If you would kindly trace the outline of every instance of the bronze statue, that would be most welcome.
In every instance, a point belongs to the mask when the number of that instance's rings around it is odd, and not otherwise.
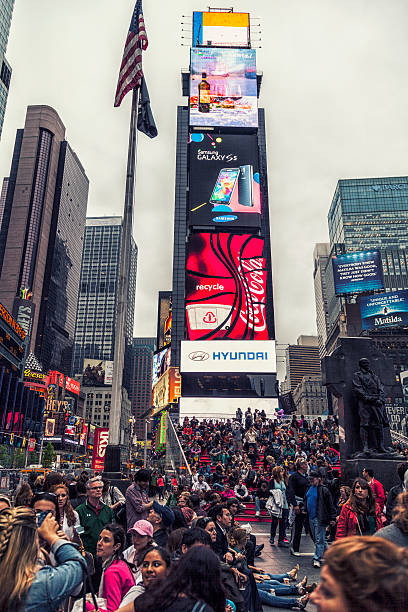
[[[360,370],[354,374],[352,382],[352,388],[358,402],[358,411],[360,422],[360,437],[363,448],[362,453],[366,456],[376,453],[392,453],[394,449],[387,449],[384,445],[384,427],[390,427],[385,407],[385,398],[384,389],[380,379],[370,368],[370,362],[366,357],[359,360]],[[374,446],[370,448],[370,443],[372,439]]]

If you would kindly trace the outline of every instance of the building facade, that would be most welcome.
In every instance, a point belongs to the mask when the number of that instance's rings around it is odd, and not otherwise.
[[[0,138],[2,132],[9,90],[12,71],[10,66],[5,56],[7,47],[14,5],[14,0],[0,0],[0,74]]]
[[[112,386],[89,386],[82,388],[86,396],[84,409],[86,422],[91,423],[97,427],[109,428],[110,424],[111,403],[112,395]],[[121,419],[120,420],[120,444],[124,447],[128,447],[131,427],[130,419],[131,415],[131,403],[128,397],[127,390],[122,387]]]
[[[144,439],[144,421],[141,417],[152,405],[152,377],[153,355],[156,345],[156,339],[148,337],[140,337],[138,338],[133,338],[131,353],[130,382],[130,391],[129,398],[131,402],[131,414],[136,418],[134,431],[138,440]]]
[[[296,413],[299,415],[322,415],[328,413],[327,391],[323,385],[321,376],[304,376],[299,384],[293,390],[292,395],[296,408]]]
[[[35,354],[45,369],[55,369],[69,374],[71,361],[78,291],[89,182],[80,161],[65,139],[65,127],[55,110],[47,106],[28,106],[25,127],[17,132],[11,168],[3,201],[3,214],[0,236],[0,299],[13,313],[19,321],[23,311],[28,312],[29,324],[27,329],[29,337],[28,349]]]
[[[317,243],[315,247],[313,255],[314,267],[313,273],[316,311],[316,322],[319,352],[321,359],[326,353],[326,349],[328,322],[328,308],[327,299],[326,276],[326,269],[330,255],[330,245],[327,243]]]
[[[318,337],[314,336],[300,336],[297,341],[297,345],[289,345],[286,349],[286,380],[283,388],[285,392],[293,391],[302,381],[304,377],[313,376],[321,377],[321,365],[319,355]]]
[[[113,361],[115,340],[115,319],[122,234],[122,217],[117,217],[87,218],[85,231],[76,322],[72,369],[74,375],[82,372],[85,359],[92,359]],[[136,286],[137,256],[137,246],[132,240],[131,271],[129,280],[128,307],[126,322],[126,350],[128,355],[133,336],[134,309]],[[129,359],[125,359],[124,383],[128,388],[129,374]]]

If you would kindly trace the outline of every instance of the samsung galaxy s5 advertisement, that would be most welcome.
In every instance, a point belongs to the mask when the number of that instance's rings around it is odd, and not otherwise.
[[[261,206],[259,161],[257,135],[215,135],[200,133],[190,134],[189,151],[190,183],[189,190],[189,226],[217,226],[260,227]]]

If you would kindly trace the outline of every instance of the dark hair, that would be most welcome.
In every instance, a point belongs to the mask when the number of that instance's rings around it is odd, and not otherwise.
[[[146,556],[146,555],[152,551],[158,552],[168,568],[170,567],[171,563],[171,558],[169,553],[168,550],[160,546],[151,546],[149,547],[143,551],[143,554],[140,560],[142,564],[144,560]]]
[[[235,498],[229,498],[227,501],[227,505],[226,503],[228,510],[230,507],[230,506],[234,505],[234,504],[239,506],[239,501]]]
[[[191,495],[188,502],[188,506],[192,508],[193,509],[199,507],[200,503],[200,499],[199,495],[192,494],[194,495]]]
[[[124,529],[120,525],[111,523],[104,526],[101,530],[99,536],[103,530],[107,530],[113,535],[114,545],[120,544],[118,549],[113,556],[113,561],[123,560],[123,551],[125,546],[126,540]]]
[[[187,529],[185,526],[180,528],[176,529],[171,532],[168,537],[167,544],[167,550],[171,553],[178,551],[181,547],[182,538]]]
[[[58,499],[55,493],[45,492],[41,492],[35,494],[32,498],[30,504],[30,508],[34,508],[35,503],[39,501],[49,501],[53,503],[55,507],[55,518],[58,524],[60,524],[60,513],[59,508]]]
[[[364,468],[364,472],[365,470],[371,479],[372,478],[374,477],[374,470],[370,468]]]
[[[225,505],[221,504],[217,504],[209,511],[209,515],[214,519],[212,520],[216,520],[217,516],[221,516],[222,517],[224,509],[226,509]]]
[[[181,544],[186,546],[189,550],[194,544],[199,543],[205,546],[211,546],[211,539],[208,533],[203,529],[199,527],[189,529],[183,534]]]
[[[64,480],[63,475],[57,472],[50,472],[45,476],[43,488],[44,492],[46,492],[50,491],[53,486],[64,483]]]
[[[397,473],[401,482],[403,482],[405,473],[408,469],[408,462],[402,462],[397,465]]]
[[[196,528],[201,528],[199,529],[205,530],[208,524],[211,522],[215,524],[215,522],[213,518],[211,517],[200,517],[196,522]]]
[[[86,485],[84,481],[82,480],[78,480],[77,485],[77,495],[81,494],[82,495],[86,494]]]
[[[173,530],[181,528],[187,528],[187,523],[183,513],[180,507],[176,506],[175,505],[172,509],[175,517],[173,524]]]
[[[358,483],[362,488],[368,491],[367,501],[363,504],[367,507],[369,514],[376,515],[376,502],[374,494],[371,487],[367,481],[363,477],[359,477],[354,480],[352,487],[350,498],[350,504],[353,510],[357,511],[359,504],[355,496],[355,488]]]
[[[404,534],[408,534],[408,492],[402,492],[397,496],[396,503],[392,514],[393,518],[393,522]]]
[[[213,608],[214,612],[224,612],[226,599],[224,590],[221,581],[220,561],[213,551],[206,547],[192,547],[171,570],[169,576],[152,590],[147,590],[135,600],[135,611],[154,612],[169,607],[182,594],[196,600],[202,601]]]
[[[27,506],[31,500],[33,495],[33,491],[28,483],[22,483],[16,492],[14,507],[23,506]]]
[[[151,473],[150,470],[142,468],[135,473],[134,478],[134,482],[150,482],[151,477]]]

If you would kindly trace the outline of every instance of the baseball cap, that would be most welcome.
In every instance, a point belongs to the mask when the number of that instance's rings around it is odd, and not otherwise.
[[[143,536],[148,536],[153,537],[153,527],[149,521],[145,520],[139,520],[134,523],[134,525],[128,530],[128,534],[131,534],[133,531]]]
[[[173,511],[168,506],[164,506],[155,501],[154,500],[152,508],[155,512],[161,516],[162,522],[164,527],[170,527],[174,523],[175,517]]]

